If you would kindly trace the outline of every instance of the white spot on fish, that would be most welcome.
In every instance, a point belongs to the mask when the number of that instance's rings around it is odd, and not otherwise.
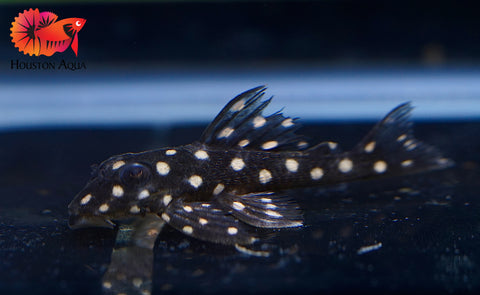
[[[241,147],[245,147],[246,146],[251,142],[247,139],[244,139],[242,140],[237,144]]]
[[[221,131],[217,137],[218,138],[226,138],[230,136],[234,131],[234,129],[230,127],[227,127],[225,128]]]
[[[254,118],[253,122],[254,128],[259,128],[265,125],[266,121],[266,119],[265,118],[261,116],[258,116]]]
[[[187,234],[191,234],[193,233],[193,229],[192,227],[187,225],[188,226],[185,226],[182,228],[183,232]]]
[[[265,213],[266,214],[272,217],[280,218],[283,217],[282,215],[275,211],[271,210],[266,210]]]
[[[262,146],[262,149],[267,150],[273,149],[274,148],[278,146],[278,142],[276,141],[269,141],[265,142]]]
[[[224,190],[225,186],[223,184],[219,183],[215,188],[213,192],[214,195],[218,195],[219,194]]]
[[[293,173],[298,171],[298,167],[299,165],[297,161],[293,159],[288,159],[285,161],[285,165],[288,171],[293,172]]]
[[[171,221],[170,220],[170,216],[168,214],[164,213],[161,214],[162,219],[166,221],[167,222]]]
[[[135,205],[131,207],[130,210],[131,213],[135,214],[140,212],[140,208],[136,205]]]
[[[338,165],[338,168],[340,172],[345,173],[351,172],[353,168],[353,163],[349,158],[345,158],[341,160]]]
[[[273,204],[269,204],[271,203],[267,204],[266,203],[265,208],[270,209],[276,209],[279,207]]]
[[[165,194],[163,197],[162,201],[165,206],[168,206],[169,204],[172,200],[172,196],[169,194]]]
[[[437,160],[437,163],[441,165],[445,165],[449,163],[451,161],[447,158],[441,158]]]
[[[199,150],[194,153],[196,154],[194,154],[197,159],[201,160],[205,160],[209,158],[208,153],[206,151],[202,150]]]
[[[235,201],[232,204],[233,209],[234,209],[238,211],[240,211],[244,210],[245,207],[241,202]]]
[[[228,227],[227,231],[229,235],[236,235],[238,233],[238,229],[235,227]]]
[[[338,144],[334,142],[328,142],[328,145],[330,149],[331,150],[337,149],[336,148]]]
[[[140,288],[143,282],[144,281],[140,278],[134,278],[133,280],[132,278],[132,283],[136,288]]]
[[[81,205],[85,205],[92,199],[92,195],[90,194],[85,195],[81,200],[80,203]]]
[[[191,206],[185,205],[187,206],[183,206],[183,208],[185,211],[190,213],[194,211],[193,210]]]
[[[382,243],[380,241],[379,243],[372,245],[368,246],[364,246],[360,248],[357,250],[357,254],[360,255],[373,251],[380,249],[382,247]]]
[[[196,175],[192,175],[188,180],[189,184],[195,188],[197,188],[202,185],[203,181],[203,180],[200,176]]]
[[[367,153],[372,153],[374,150],[376,146],[376,142],[374,141],[373,141],[369,142],[369,143],[365,145],[364,150]]]
[[[202,203],[201,206],[205,208],[210,208],[211,206],[211,204],[206,203]]]
[[[243,109],[245,105],[245,101],[243,100],[241,100],[239,101],[232,106],[230,110],[234,112],[237,112]]]
[[[397,139],[397,142],[401,142],[405,140],[407,137],[407,135],[405,134],[400,135]]]
[[[323,169],[319,168],[320,167],[315,167],[310,171],[310,175],[313,181],[314,180],[318,180],[322,178],[324,174]]]
[[[411,140],[404,141],[406,142],[402,145],[408,150],[406,151],[410,151],[417,147],[417,144],[413,142],[414,141],[410,139]]]
[[[199,223],[202,225],[206,225],[208,222],[208,220],[204,218],[199,218]]]
[[[107,289],[111,289],[112,287],[112,283],[108,281],[106,281],[102,283],[103,287],[103,288]]]
[[[266,169],[261,169],[259,173],[259,179],[260,183],[265,184],[271,181],[272,177],[272,175],[270,171]]]
[[[245,165],[244,161],[240,158],[234,158],[231,162],[231,166],[233,170],[238,171],[242,170],[245,166]]]
[[[99,207],[99,211],[103,213],[107,212],[109,209],[109,205],[105,203],[103,204]]]
[[[272,199],[270,198],[261,198],[260,201],[264,203],[268,203],[272,202]]]
[[[158,173],[163,176],[167,175],[170,171],[170,167],[167,163],[160,161],[158,163],[157,161],[156,168]]]
[[[122,187],[119,185],[114,185],[112,189],[112,195],[115,197],[119,198],[123,196],[124,195],[124,191]]]
[[[384,173],[387,169],[387,163],[385,161],[379,160],[381,161],[375,161],[373,169],[374,167],[375,172],[380,173]]]
[[[284,120],[281,124],[283,127],[287,128],[293,126],[294,124],[291,118],[288,118]]]
[[[297,147],[301,149],[302,149],[308,146],[308,143],[305,141],[301,141],[297,143]]]
[[[403,167],[408,167],[412,165],[413,165],[413,160],[409,160],[411,159],[403,161],[401,163],[402,168]]]
[[[417,144],[415,143],[410,144],[408,147],[406,147],[407,152],[408,151],[410,151],[416,148],[417,146]]]
[[[147,198],[151,195],[150,194],[148,190],[145,189],[143,190],[139,193],[138,198],[140,200]]]
[[[177,152],[177,151],[173,149],[170,149],[166,151],[165,154],[171,156],[176,154]]]
[[[125,165],[125,162],[121,160],[116,162],[112,165],[112,170],[116,170]]]

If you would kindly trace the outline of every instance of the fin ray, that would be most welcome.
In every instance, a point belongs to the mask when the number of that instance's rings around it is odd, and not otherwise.
[[[46,27],[52,24],[56,21],[58,17],[55,13],[50,12],[46,11],[48,12],[43,12],[39,13],[40,20],[39,21],[38,28],[36,29],[41,29]]]
[[[272,150],[276,151],[289,150],[301,150],[306,148],[308,144],[302,136],[295,134],[295,131],[300,128],[296,118],[285,117],[281,111],[279,111],[269,116],[265,116],[261,113],[269,104],[272,98],[262,101],[266,88],[265,86],[259,86],[240,94],[230,101],[221,111],[203,133],[200,140],[204,144],[226,148],[241,148],[253,150]]]
[[[189,202],[185,202],[178,200],[169,205],[166,210],[161,216],[167,223],[176,229],[186,234],[202,240],[218,243],[233,245],[238,243],[243,245],[253,243],[256,239],[249,230],[249,226],[240,222],[234,216],[227,214],[222,210],[211,203]]]
[[[308,149],[309,152],[314,152],[318,155],[324,155],[339,154],[341,151],[336,142],[326,141],[327,142],[322,142]]]
[[[223,193],[217,197],[217,201],[225,208],[231,211],[234,216],[246,223],[256,227],[269,228],[282,228],[302,226],[303,222],[302,215],[296,203],[286,196],[280,196],[273,193],[262,193],[241,195],[237,195],[230,193]]]

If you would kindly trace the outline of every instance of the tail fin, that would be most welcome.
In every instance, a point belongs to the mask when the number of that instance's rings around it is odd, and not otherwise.
[[[363,140],[353,149],[352,153],[354,157],[360,158],[362,163],[373,163],[373,172],[377,174],[383,174],[391,176],[416,173],[431,170],[442,169],[453,165],[452,161],[443,157],[441,153],[435,148],[416,140],[411,129],[412,123],[409,119],[412,107],[409,103],[404,103],[392,110],[383,120],[376,124]]]

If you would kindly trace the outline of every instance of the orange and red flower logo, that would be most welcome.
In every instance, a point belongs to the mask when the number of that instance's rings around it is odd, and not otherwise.
[[[42,55],[50,56],[57,52],[63,52],[70,46],[77,57],[78,50],[78,33],[84,26],[86,20],[81,18],[69,18],[56,21],[58,16],[51,12],[41,12],[37,9],[31,9],[19,14],[12,23],[11,32],[12,41],[19,50],[25,54],[33,55],[37,56]]]

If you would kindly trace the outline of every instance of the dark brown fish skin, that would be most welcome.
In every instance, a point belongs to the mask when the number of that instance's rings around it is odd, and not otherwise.
[[[298,227],[303,225],[302,215],[296,203],[290,198],[278,193],[287,189],[335,184],[363,179],[404,175],[448,167],[453,163],[444,157],[434,148],[418,141],[413,137],[409,115],[412,109],[409,103],[403,104],[394,109],[367,134],[361,142],[350,151],[342,152],[336,143],[324,142],[309,148],[304,138],[295,133],[299,127],[297,120],[285,116],[280,112],[265,117],[262,112],[271,99],[262,100],[266,88],[262,86],[245,92],[230,101],[205,131],[198,142],[187,145],[137,153],[130,153],[112,157],[101,164],[96,170],[93,177],[69,205],[70,227],[75,228],[93,226],[112,227],[112,220],[155,213],[168,224],[188,235],[207,241],[226,244],[250,244],[256,240],[253,228],[275,228]]]

